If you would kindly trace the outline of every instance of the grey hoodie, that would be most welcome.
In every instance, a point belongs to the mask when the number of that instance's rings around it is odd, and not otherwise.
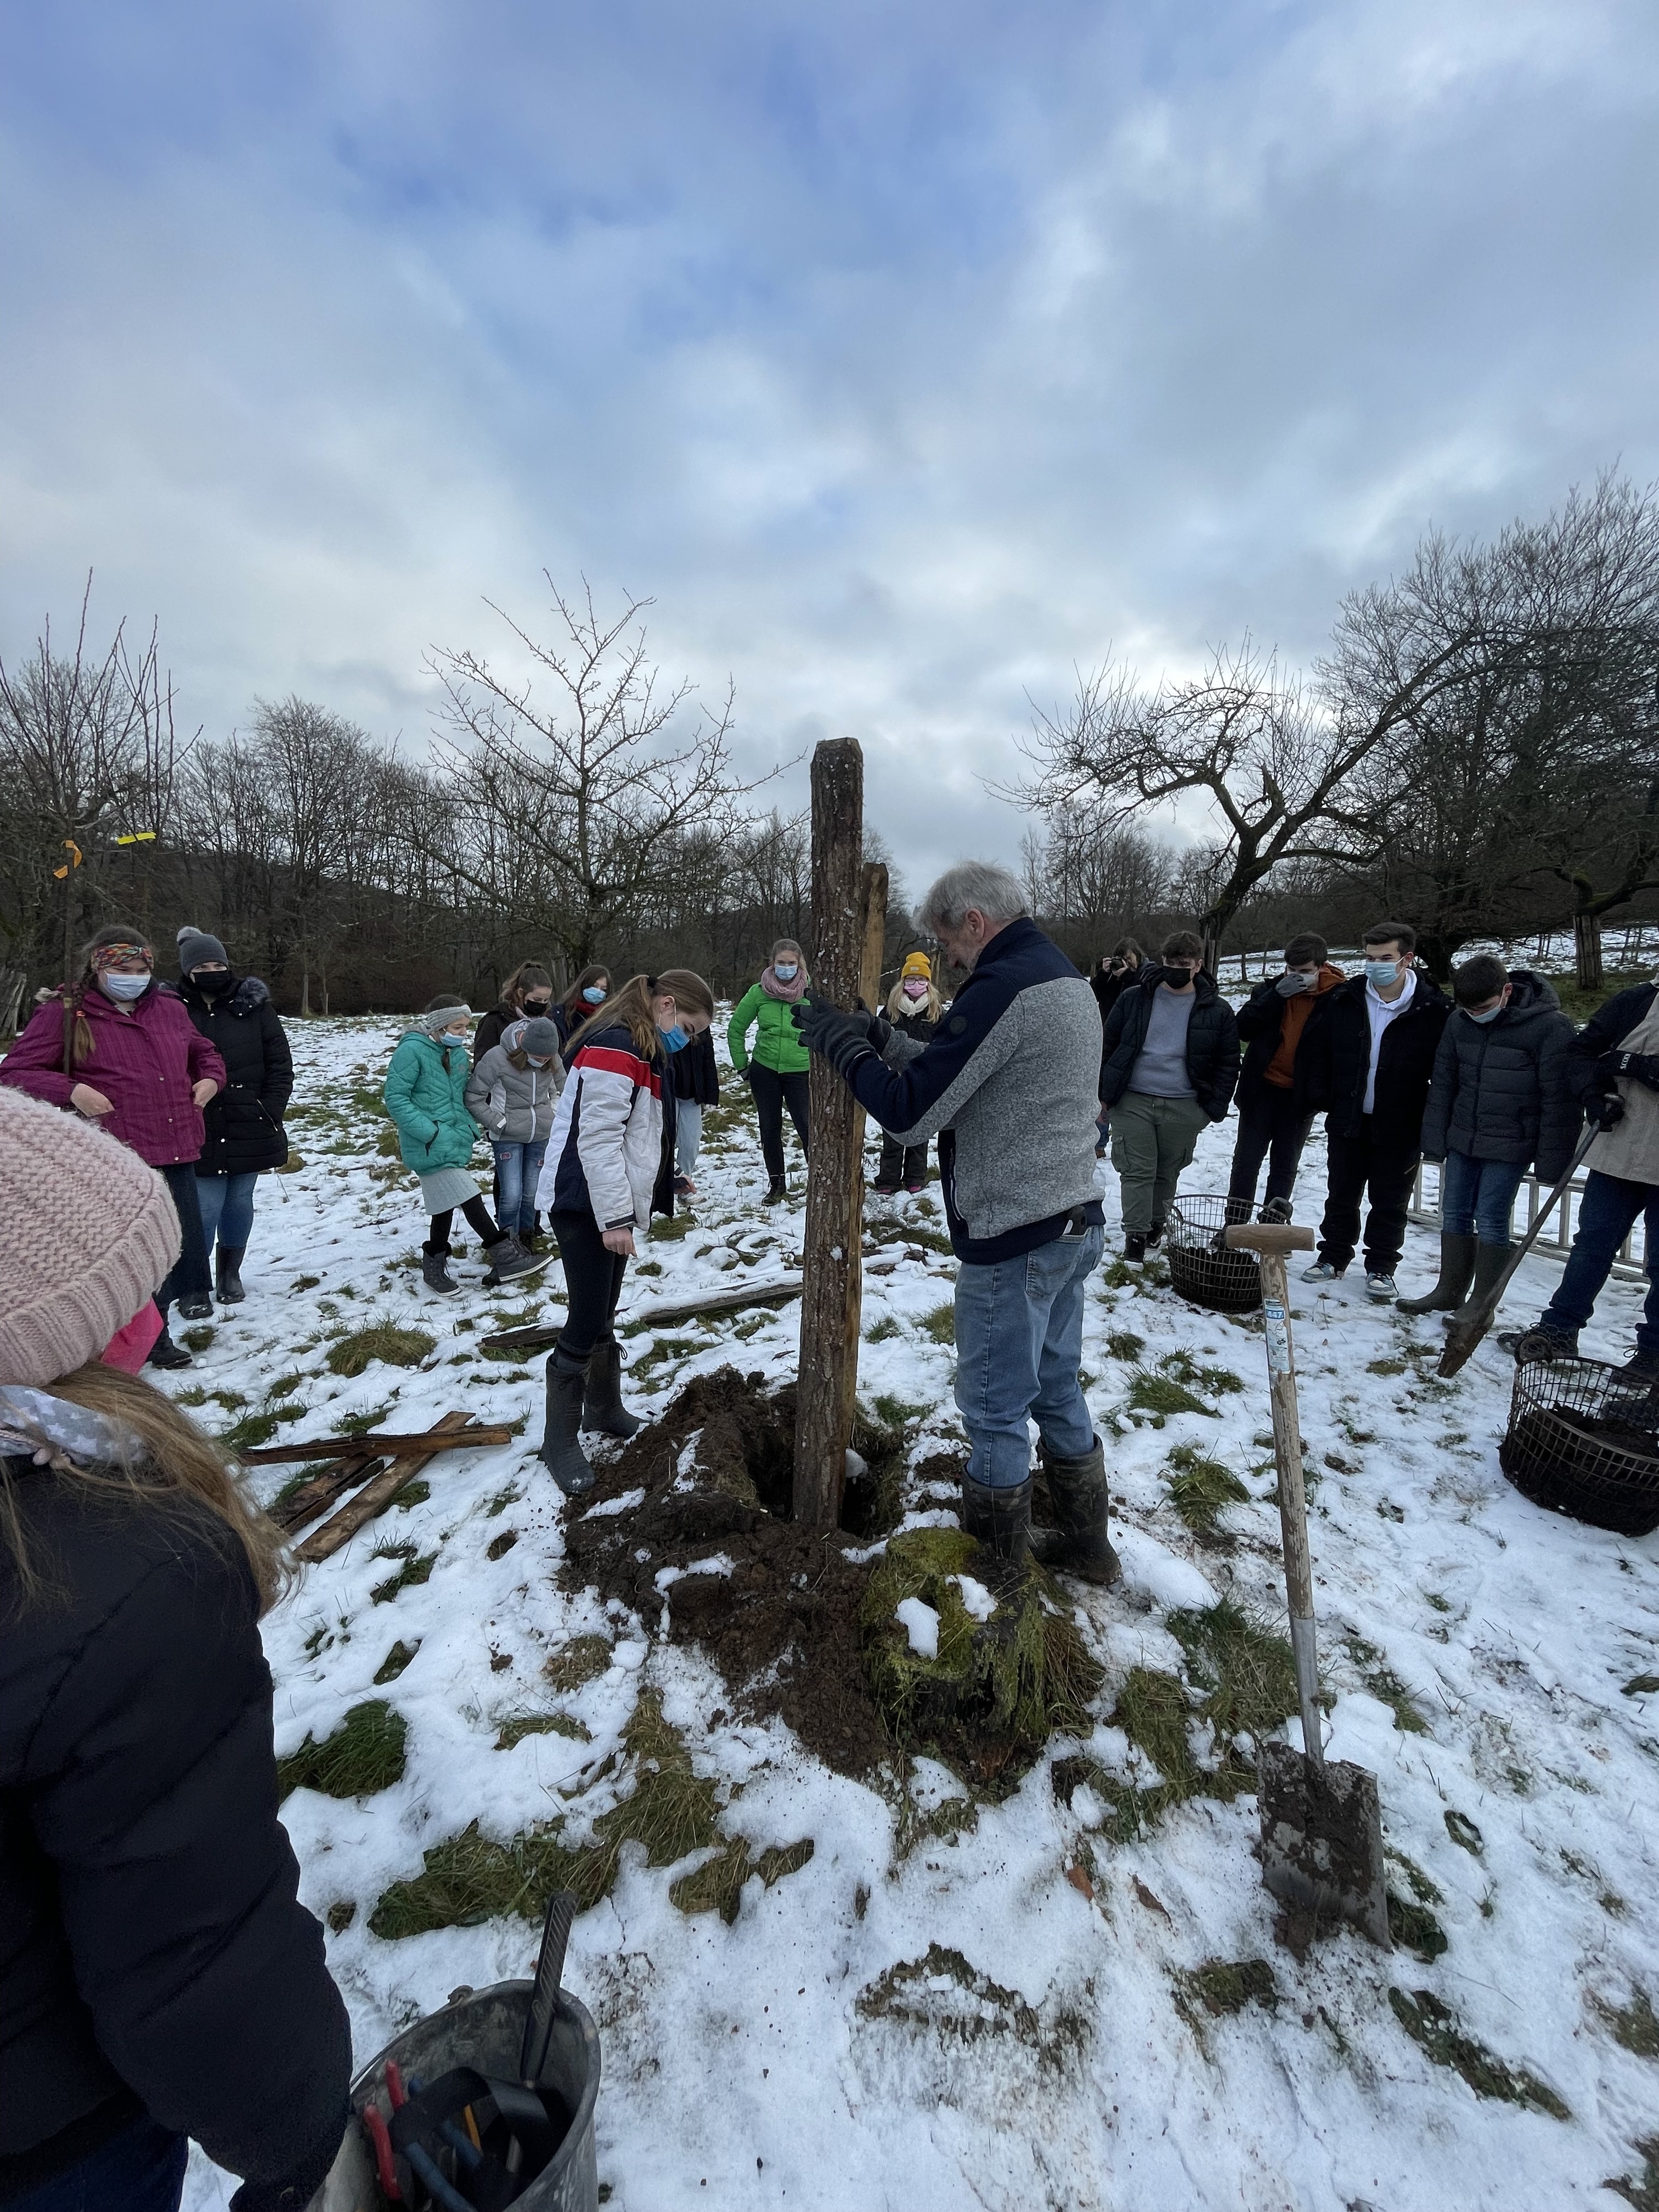
[[[466,1109],[494,1142],[507,1144],[544,1143],[550,1133],[558,1097],[563,1086],[565,1070],[556,1056],[544,1069],[528,1065],[520,1070],[511,1060],[509,1048],[523,1024],[515,1024],[498,1043],[482,1054],[468,1078],[464,1094]]]

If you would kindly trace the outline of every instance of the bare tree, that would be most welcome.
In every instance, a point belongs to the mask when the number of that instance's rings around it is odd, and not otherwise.
[[[580,602],[563,597],[548,577],[559,636],[549,645],[501,615],[532,666],[525,678],[508,677],[472,651],[434,650],[430,660],[443,685],[452,738],[442,757],[459,836],[450,861],[457,880],[520,924],[538,930],[576,968],[595,957],[605,933],[646,908],[665,886],[688,835],[729,830],[744,791],[731,770],[732,686],[714,712],[696,706],[690,678],[667,684],[648,656],[641,616],[652,601],[629,599],[617,616],[602,618],[586,585]]]

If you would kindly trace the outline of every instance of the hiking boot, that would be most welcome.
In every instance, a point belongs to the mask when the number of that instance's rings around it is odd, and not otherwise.
[[[546,1362],[546,1407],[544,1437],[538,1455],[565,1496],[582,1496],[592,1489],[597,1480],[579,1442],[588,1362],[577,1360],[558,1347]]]
[[[1412,1314],[1455,1310],[1464,1304],[1474,1275],[1478,1249],[1477,1239],[1472,1236],[1441,1233],[1439,1277],[1431,1290],[1413,1298],[1401,1298],[1397,1302],[1400,1311]]]
[[[1392,1272],[1372,1272],[1368,1269],[1365,1278],[1366,1295],[1376,1303],[1393,1304],[1398,1301],[1398,1287],[1396,1279]]]
[[[1659,1391],[1659,1350],[1638,1347],[1631,1359],[1609,1379],[1620,1391],[1650,1397]]]
[[[147,1364],[163,1369],[179,1369],[190,1367],[194,1364],[191,1353],[173,1341],[165,1323],[162,1330],[148,1355]]]
[[[1145,1232],[1126,1232],[1124,1243],[1124,1257],[1126,1261],[1135,1263],[1144,1261],[1147,1249],[1147,1237]]]
[[[621,1394],[621,1360],[619,1346],[613,1336],[597,1345],[587,1364],[580,1425],[581,1431],[626,1439],[634,1436],[644,1424],[624,1407]]]
[[[763,1201],[763,1204],[772,1204],[787,1200],[787,1187],[783,1176],[772,1177]]]
[[[1031,1537],[1030,1507],[1032,1484],[1030,1477],[1017,1486],[988,1486],[964,1474],[962,1486],[962,1522],[964,1531],[988,1549],[996,1559],[1016,1570],[1025,1562]]]
[[[1334,1281],[1341,1278],[1346,1270],[1322,1258],[1301,1273],[1300,1279],[1305,1282],[1316,1283]]]
[[[538,1269],[546,1263],[525,1249],[514,1236],[502,1236],[486,1249],[489,1267],[483,1279],[486,1286],[493,1287],[502,1282]]]
[[[1292,1200],[1286,1197],[1274,1197],[1267,1200],[1260,1209],[1259,1219],[1263,1224],[1283,1225],[1290,1224],[1293,1218]]]
[[[436,1251],[423,1249],[422,1255],[422,1272],[423,1285],[428,1290],[442,1295],[458,1295],[459,1286],[447,1272],[448,1249],[447,1246]]]
[[[1033,1529],[1030,1551],[1045,1566],[1097,1585],[1109,1585],[1120,1580],[1122,1568],[1108,1534],[1109,1486],[1102,1440],[1097,1436],[1091,1453],[1079,1460],[1060,1459],[1040,1446],[1042,1462],[1060,1526],[1054,1529]]]
[[[1570,1334],[1541,1322],[1528,1330],[1499,1337],[1500,1346],[1511,1352],[1517,1365],[1572,1359],[1579,1358],[1577,1332]]]
[[[176,1310],[180,1318],[193,1321],[211,1319],[213,1315],[213,1306],[211,1297],[204,1294],[179,1298]]]
[[[246,1248],[226,1249],[221,1245],[216,1255],[216,1295],[220,1303],[228,1304],[243,1302],[246,1297],[240,1276],[240,1267]]]

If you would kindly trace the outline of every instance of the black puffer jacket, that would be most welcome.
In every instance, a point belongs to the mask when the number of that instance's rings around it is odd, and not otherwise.
[[[1620,1044],[1625,1037],[1647,1017],[1659,992],[1659,984],[1637,985],[1614,994],[1574,1037],[1568,1057],[1566,1078],[1575,1098],[1584,1103],[1616,1090],[1615,1078],[1597,1064]]]
[[[1582,1110],[1570,1087],[1567,1059],[1575,1033],[1551,984],[1529,970],[1510,970],[1511,999],[1492,1023],[1477,1024],[1460,1011],[1450,1016],[1441,1034],[1422,1130],[1422,1151],[1430,1160],[1442,1161],[1450,1151],[1471,1158],[1534,1165],[1540,1179],[1553,1183],[1568,1164],[1582,1125]]]
[[[283,1119],[294,1086],[292,1061],[284,1030],[263,981],[249,975],[216,996],[203,993],[188,976],[176,988],[197,1029],[220,1051],[227,1071],[227,1086],[204,1109],[205,1142],[196,1167],[198,1176],[232,1176],[281,1167],[289,1154]]]
[[[1200,1103],[1212,1122],[1225,1117],[1237,1082],[1240,1061],[1239,1036],[1233,1010],[1206,971],[1196,976],[1196,999],[1188,1024],[1186,1043],[1187,1073]],[[1134,984],[1120,995],[1105,1022],[1099,1098],[1108,1107],[1116,1104],[1127,1090],[1135,1062],[1144,1045],[1156,992],[1163,979],[1163,969],[1149,964]]]
[[[1371,1052],[1366,978],[1361,974],[1320,998],[1310,1017],[1296,1057],[1294,1094],[1304,1112],[1326,1111],[1329,1132],[1350,1139],[1360,1135]],[[1453,1010],[1451,1000],[1419,969],[1407,1008],[1388,1023],[1380,1046],[1372,1116],[1373,1139],[1407,1153],[1419,1151],[1425,1109],[1442,1031]]]
[[[1145,971],[1141,969],[1129,969],[1115,975],[1096,968],[1088,979],[1101,1012],[1103,1025],[1126,990],[1134,988],[1139,975]]]
[[[70,2165],[139,2110],[198,2141],[217,2163],[257,2184],[298,2183],[301,2204],[325,2171],[343,2132],[351,2051],[345,2010],[325,1967],[322,1929],[297,1901],[298,1867],[277,1815],[270,1678],[258,1632],[256,1590],[245,1561],[204,1507],[165,1513],[100,1504],[27,1460],[8,1460],[5,1473],[21,1503],[30,1544],[60,1589],[21,1610],[11,1554],[0,1560],[0,2190],[14,2194],[29,2173]]]

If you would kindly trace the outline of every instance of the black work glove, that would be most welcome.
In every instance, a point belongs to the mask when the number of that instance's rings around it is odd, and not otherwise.
[[[1586,1108],[1588,1117],[1595,1127],[1604,1134],[1609,1133],[1625,1118],[1626,1108],[1623,1101],[1615,1094],[1609,1093],[1592,1099]]]
[[[1613,1072],[1616,1076],[1635,1080],[1650,1090],[1659,1091],[1659,1056],[1628,1052],[1618,1052],[1609,1056],[1613,1061]]]
[[[884,1055],[886,1047],[893,1034],[893,1025],[879,1009],[871,1012],[860,999],[855,1002],[855,1014],[866,1019],[868,1041],[878,1055]]]
[[[866,1013],[844,1013],[825,1004],[798,1002],[792,1009],[793,1020],[808,1049],[826,1059],[845,1079],[852,1067],[874,1050],[869,1033],[872,1018]]]

